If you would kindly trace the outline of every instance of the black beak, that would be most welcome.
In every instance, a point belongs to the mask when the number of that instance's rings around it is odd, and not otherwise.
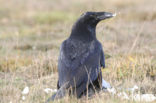
[[[103,20],[109,18],[117,16],[116,15],[116,13],[103,12],[98,12],[97,15],[97,19],[99,20]]]

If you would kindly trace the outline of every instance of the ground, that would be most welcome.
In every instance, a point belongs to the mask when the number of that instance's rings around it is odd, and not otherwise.
[[[149,93],[156,94],[156,23],[156,0],[93,0],[95,1],[87,0],[68,0],[68,2],[64,0],[12,0],[8,1],[4,0],[0,0],[0,99],[0,103],[42,103],[54,93],[45,94],[44,89],[47,88],[56,89],[57,79],[58,81],[57,68],[57,62],[59,53],[60,43],[70,35],[72,25],[81,14],[87,11],[100,11],[117,12],[117,17],[99,23],[96,31],[98,40],[102,43],[106,58],[106,68],[102,70],[103,78],[116,88],[128,88],[137,85],[140,93]],[[65,98],[59,101],[55,101],[56,103],[67,102],[75,102],[82,103],[80,102],[99,103],[103,102],[106,103],[118,103],[125,102],[127,103],[132,102],[136,103],[138,102],[124,100],[106,93],[99,93],[91,99],[84,98],[78,100],[74,98],[65,97]],[[22,101],[22,91],[27,85],[30,89],[30,93],[26,95],[26,99]]]

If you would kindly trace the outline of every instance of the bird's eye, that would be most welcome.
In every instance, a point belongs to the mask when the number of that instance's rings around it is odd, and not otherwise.
[[[96,18],[96,15],[90,15],[91,18]]]

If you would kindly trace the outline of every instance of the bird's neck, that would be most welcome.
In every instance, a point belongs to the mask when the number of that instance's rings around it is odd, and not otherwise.
[[[69,38],[83,41],[88,41],[86,42],[91,41],[96,39],[96,27],[94,27],[83,25],[74,25],[72,29],[72,30],[71,34]]]

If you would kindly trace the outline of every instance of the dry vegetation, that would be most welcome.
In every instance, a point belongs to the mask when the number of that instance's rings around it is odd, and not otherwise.
[[[77,18],[85,11],[104,11],[117,12],[119,15],[115,18],[101,22],[97,27],[97,38],[101,41],[106,55],[107,55],[106,64],[106,69],[103,70],[103,78],[109,82],[115,87],[126,88],[131,87],[135,84],[138,85],[141,93],[151,93],[156,94],[156,0],[93,0],[95,1],[87,0],[48,0],[0,0],[0,103],[42,103],[53,94],[47,94],[42,90],[45,88],[56,88],[57,77],[57,58],[58,58],[60,43],[69,36],[72,25]],[[124,102],[129,103],[134,101],[124,101],[116,97],[112,97],[107,93],[101,93],[93,98],[88,100],[84,98],[79,100],[67,97],[55,103],[70,102],[76,102],[80,103],[85,102],[90,103],[99,103],[103,102],[112,103],[119,103]],[[30,86],[30,93],[26,96],[26,100],[22,102],[22,96],[21,92],[25,86]]]

